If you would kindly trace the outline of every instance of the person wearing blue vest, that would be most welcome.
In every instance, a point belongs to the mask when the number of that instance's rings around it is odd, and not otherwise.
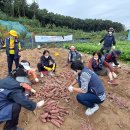
[[[71,68],[77,73],[77,81],[76,78],[68,88],[69,91],[72,92],[77,92],[78,94],[77,93],[77,98],[78,102],[87,107],[87,111],[86,109],[85,113],[88,117],[89,116],[91,115],[99,109],[99,105],[97,105],[103,103],[104,99],[105,101],[106,96],[105,92],[104,87],[101,81],[96,73],[86,67],[84,67],[83,63],[80,61],[76,61],[71,64]],[[72,86],[76,84],[77,83],[79,84],[79,88],[74,87]]]
[[[22,128],[18,128],[17,126],[18,124],[19,116],[21,109],[21,107],[23,107],[31,111],[33,111],[37,108],[39,108],[43,106],[44,104],[44,100],[40,101],[37,103],[30,100],[29,100],[27,96],[25,96],[24,90],[25,92],[24,85],[28,83],[28,79],[26,77],[26,72],[23,71],[23,69],[18,69],[14,74],[14,70],[12,74],[12,75],[0,80],[0,122],[6,122],[4,126],[3,130],[23,130]]]
[[[71,46],[70,49],[68,56],[68,63],[71,63],[75,61],[79,60],[83,61],[82,56],[77,50],[76,52],[75,46]]]
[[[8,65],[8,73],[9,75],[12,70],[13,61],[15,61],[15,63],[16,69],[18,67],[19,63],[20,54],[21,46],[20,41],[19,43],[17,32],[14,30],[10,30],[9,35],[10,33],[10,37],[5,39],[5,43],[2,48],[2,49],[6,48],[7,61]]]
[[[115,47],[116,43],[115,38],[113,34],[114,33],[114,29],[111,27],[110,27],[107,34],[102,38],[104,39],[101,39],[100,43],[97,45],[99,45],[104,41],[103,47],[100,49],[100,51],[103,55],[104,53],[104,51],[105,49],[107,54],[111,49],[111,48],[115,49]]]

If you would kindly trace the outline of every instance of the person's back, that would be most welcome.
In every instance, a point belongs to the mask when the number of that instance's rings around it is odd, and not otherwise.
[[[88,86],[88,91],[93,93],[97,95],[98,96],[104,94],[104,88],[102,83],[97,74],[86,67],[81,71],[81,76],[84,72],[87,73],[89,76],[90,74],[90,80]]]

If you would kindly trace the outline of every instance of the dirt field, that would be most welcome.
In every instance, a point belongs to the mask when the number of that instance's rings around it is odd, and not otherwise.
[[[127,65],[121,63],[122,68],[117,70],[118,72],[118,79],[119,85],[117,86],[112,86],[107,84],[108,79],[107,75],[106,77],[100,77],[104,84],[106,91],[107,95],[107,99],[104,103],[100,105],[100,109],[93,115],[89,117],[85,116],[84,112],[85,112],[86,108],[78,103],[76,100],[76,95],[75,93],[70,95],[70,99],[68,103],[63,99],[62,99],[58,102],[63,106],[69,107],[69,115],[65,116],[65,121],[63,125],[62,125],[60,129],[56,127],[50,123],[43,123],[39,120],[39,116],[43,109],[36,110],[36,115],[32,112],[28,111],[23,108],[20,115],[19,126],[23,128],[25,129],[23,130],[130,130],[130,74],[127,72],[130,70]],[[69,67],[64,67],[64,66],[66,62],[67,55],[67,51],[61,48],[53,48],[49,49],[57,64],[56,76],[62,72],[71,71]],[[26,50],[22,52],[23,58],[29,61],[30,61],[32,67],[36,68],[36,66],[39,61],[39,57],[41,56],[44,49],[39,50],[35,49],[33,50]],[[0,53],[0,78],[4,78],[7,74],[7,68],[6,57],[5,53]],[[33,88],[35,88],[38,92],[39,88],[44,86],[44,81],[45,83],[46,78],[42,78],[40,83],[34,84],[33,83]],[[90,56],[86,55],[84,55],[84,59],[86,63],[87,62]],[[55,51],[56,52],[57,52],[61,55],[57,56],[54,56]],[[2,130],[2,128],[3,124],[0,124],[0,130]],[[33,99],[36,100],[38,99]]]

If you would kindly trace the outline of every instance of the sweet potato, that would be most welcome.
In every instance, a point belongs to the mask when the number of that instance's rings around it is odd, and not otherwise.
[[[57,116],[49,115],[48,117],[51,119],[57,119]]]
[[[51,110],[50,113],[53,114],[60,112],[59,111],[59,109],[55,109],[57,110]]]
[[[40,120],[44,123],[48,122],[47,121],[46,119],[40,118]]]
[[[64,122],[64,119],[62,117],[58,116],[57,118],[61,121]]]
[[[61,126],[63,123],[64,122],[58,119],[55,119],[55,121],[59,123]]]
[[[44,119],[48,117],[48,113],[45,113],[39,116],[43,119]]]
[[[60,126],[60,123],[53,119],[51,119],[50,122],[57,127],[60,128],[61,124]]]

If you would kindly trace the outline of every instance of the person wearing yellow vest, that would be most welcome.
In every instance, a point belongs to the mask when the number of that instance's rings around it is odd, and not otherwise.
[[[8,67],[8,74],[9,72],[9,75],[12,70],[13,60],[15,63],[16,69],[18,67],[19,63],[20,56],[21,46],[20,42],[18,40],[18,36],[16,31],[14,30],[10,30],[9,35],[10,33],[10,37],[5,39],[5,43],[3,47],[1,48],[6,48],[7,59]]]

